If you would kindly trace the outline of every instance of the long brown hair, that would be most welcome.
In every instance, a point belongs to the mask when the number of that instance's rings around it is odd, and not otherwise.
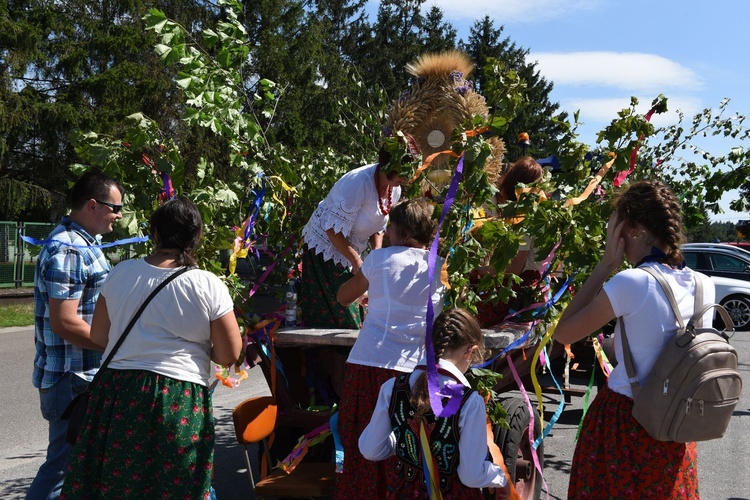
[[[474,362],[483,360],[484,346],[484,340],[480,324],[473,315],[464,309],[452,308],[443,311],[437,318],[434,323],[432,338],[433,347],[435,352],[435,361],[439,360],[447,350],[452,350],[468,344],[476,345],[480,347],[475,356]],[[410,401],[417,411],[419,416],[432,411],[430,405],[426,374],[426,370],[418,378],[412,390]]]
[[[525,156],[512,163],[500,179],[497,185],[498,190],[497,197],[499,202],[517,201],[517,196],[515,191],[516,187],[519,183],[528,184],[538,181],[543,177],[543,167],[530,156]]]

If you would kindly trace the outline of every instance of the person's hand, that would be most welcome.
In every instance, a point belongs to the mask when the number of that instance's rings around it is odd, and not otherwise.
[[[354,261],[352,263],[352,267],[351,271],[352,275],[355,275],[359,273],[361,268],[362,264],[363,261],[359,257]]]
[[[365,293],[356,300],[356,303],[363,307],[367,306],[369,301],[368,294],[366,291]]]
[[[618,269],[622,264],[624,255],[625,241],[622,232],[625,224],[625,220],[621,220],[616,210],[609,219],[607,227],[607,239],[604,256],[602,257],[601,264],[606,266],[611,271]]]

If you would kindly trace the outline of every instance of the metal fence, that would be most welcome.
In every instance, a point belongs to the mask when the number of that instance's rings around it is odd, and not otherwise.
[[[44,239],[56,225],[52,223],[39,223],[0,221],[0,288],[19,287],[28,287],[33,286],[35,263],[39,251],[39,247],[27,244],[19,236],[19,232],[33,238]]]
[[[39,246],[28,244],[21,239],[19,234],[41,240],[45,239],[57,225],[53,223],[38,223],[7,221],[0,221],[0,288],[25,287],[32,287],[34,283],[34,275],[36,260],[40,250]],[[113,264],[128,259],[135,255],[134,249],[118,247],[106,253],[108,258]]]

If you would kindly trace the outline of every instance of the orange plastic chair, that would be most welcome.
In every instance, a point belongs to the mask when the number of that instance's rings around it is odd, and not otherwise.
[[[251,487],[257,497],[269,496],[276,497],[309,498],[329,496],[333,495],[335,484],[335,463],[301,463],[289,474],[279,467],[256,483],[252,472],[248,449],[248,444],[261,443],[264,455],[269,464],[275,463],[270,456],[267,438],[273,433],[276,425],[278,414],[275,398],[271,396],[249,398],[236,406],[232,414],[236,438],[243,446],[246,464]]]

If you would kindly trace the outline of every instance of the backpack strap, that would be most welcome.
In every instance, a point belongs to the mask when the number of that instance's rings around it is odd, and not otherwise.
[[[640,385],[638,379],[634,361],[627,337],[624,318],[619,316],[620,327],[622,336],[623,354],[626,371],[630,382],[634,401],[640,391]],[[681,314],[672,290],[664,277],[657,271],[650,267],[644,267],[639,269],[641,269],[653,276],[663,290],[679,326],[678,330],[675,336],[680,336],[686,331],[686,326]],[[694,311],[702,305],[703,291],[702,281],[694,274],[696,284],[695,303]],[[695,315],[691,318],[691,322],[696,319]]]

